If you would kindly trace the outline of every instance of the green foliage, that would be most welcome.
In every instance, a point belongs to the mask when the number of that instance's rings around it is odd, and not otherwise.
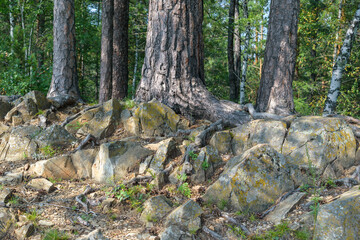
[[[206,171],[209,167],[210,165],[207,158],[205,158],[201,165],[203,170]]]
[[[56,229],[51,229],[45,233],[43,240],[67,240],[71,238],[67,236],[67,234]]]
[[[33,209],[28,213],[26,215],[27,219],[32,222],[35,223],[37,222],[38,214],[36,210],[37,209]]]
[[[188,184],[189,183],[183,183],[178,187],[178,191],[183,195],[188,198],[190,198],[192,193],[191,194],[191,190]]]
[[[224,199],[220,199],[222,200],[218,203],[218,206],[220,210],[224,210],[225,208],[229,206],[229,201]]]
[[[198,154],[197,154],[192,151],[189,152],[189,156],[193,161],[197,160]]]
[[[187,179],[187,175],[184,173],[180,174],[178,174],[177,177],[178,180],[182,182],[186,181]]]
[[[72,124],[70,124],[66,125],[73,129],[78,130],[84,126],[88,125],[88,122],[82,122],[76,121],[76,122]]]
[[[46,146],[40,148],[39,151],[42,156],[46,158],[50,158],[54,156],[54,155],[58,153],[58,150],[50,145],[46,145]]]

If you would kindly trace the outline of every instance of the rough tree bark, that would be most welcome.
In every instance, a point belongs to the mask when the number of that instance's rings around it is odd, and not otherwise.
[[[235,85],[236,91],[236,102],[239,98],[240,87],[241,75],[241,34],[239,22],[240,18],[239,5],[239,0],[235,0],[235,14],[234,19],[235,23],[234,38],[234,72],[236,79]]]
[[[325,102],[323,113],[325,115],[329,114],[333,114],[336,108],[337,100],[340,93],[341,79],[351,52],[354,39],[356,35],[357,29],[359,25],[360,19],[360,3],[350,26],[348,29],[339,54],[338,54],[336,62],[334,66],[331,80],[330,87],[327,98]]]
[[[343,0],[340,0],[338,12],[338,16],[337,19],[339,22],[339,26],[338,26],[335,38],[334,48],[333,55],[333,61],[335,66],[338,50],[339,33],[340,31],[340,22],[343,10]]]
[[[101,50],[100,73],[100,84],[99,99],[99,103],[102,103],[110,99],[112,94],[112,72],[113,50],[113,24],[114,4],[114,0],[103,0],[102,5],[102,25],[101,46]]]
[[[245,43],[244,48],[243,61],[241,74],[240,91],[240,104],[244,104],[245,102],[245,87],[247,70],[249,53],[250,37],[250,22],[248,22],[246,27],[245,34]],[[244,0],[243,3],[243,8],[244,18],[248,19],[248,0]]]
[[[186,0],[168,1],[150,0],[149,8],[148,29],[144,63],[142,71],[142,78],[137,90],[137,100],[144,101],[156,99],[172,108],[177,112],[189,117],[208,119],[214,121],[221,119],[227,122],[237,123],[241,124],[249,120],[248,114],[239,110],[240,105],[226,101],[220,101],[213,96],[205,87],[203,83],[204,75],[203,48],[202,26],[203,12],[203,2],[196,0]]]
[[[51,84],[47,96],[49,97],[68,96],[76,99],[80,99],[77,73],[75,39],[75,21],[74,0],[54,0],[54,36],[53,59],[53,72]]]
[[[113,34],[113,55],[112,94],[112,98],[118,99],[122,99],[127,96],[128,86],[128,35],[129,13],[129,0],[114,0],[114,11]]]
[[[266,112],[279,115],[288,115],[294,113],[294,107],[292,87],[292,83],[295,71],[296,55],[298,18],[300,5],[300,0],[272,0],[270,7],[269,25],[266,46],[263,69],[257,99],[257,111],[262,112]]]
[[[228,65],[228,73],[230,92],[230,100],[236,102],[238,101],[238,92],[236,86],[236,78],[235,72],[234,51],[234,30],[235,6],[235,2],[238,0],[230,0],[229,12],[228,27],[228,40],[227,45]]]

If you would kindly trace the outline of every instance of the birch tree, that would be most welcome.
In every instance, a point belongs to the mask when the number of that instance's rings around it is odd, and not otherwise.
[[[359,4],[354,17],[348,29],[339,54],[338,55],[335,64],[333,68],[331,81],[330,86],[324,108],[323,113],[325,115],[334,113],[336,108],[337,100],[340,93],[341,81],[342,76],[345,70],[345,67],[348,61],[352,49],[352,45],[356,35],[357,29],[359,25],[360,19],[360,4]]]

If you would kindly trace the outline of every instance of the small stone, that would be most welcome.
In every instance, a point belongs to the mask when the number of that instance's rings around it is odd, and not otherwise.
[[[54,223],[46,220],[41,220],[37,223],[41,226],[47,227],[51,227],[54,226]]]
[[[35,231],[35,229],[34,224],[30,223],[26,225],[25,225],[20,228],[16,230],[15,229],[15,233],[18,239],[21,240],[25,239],[31,236]]]
[[[45,191],[49,193],[56,190],[56,189],[53,183],[44,178],[39,178],[37,179],[33,179],[26,185],[29,187],[33,188],[37,190],[41,190]]]
[[[3,189],[0,193],[0,206],[5,206],[7,203],[13,196],[13,190],[6,188],[7,189]]]

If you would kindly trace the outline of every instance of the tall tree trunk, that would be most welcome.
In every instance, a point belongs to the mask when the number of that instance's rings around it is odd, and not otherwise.
[[[236,79],[235,83],[236,93],[235,98],[236,96],[236,102],[239,98],[240,87],[241,75],[241,36],[239,20],[240,20],[239,4],[239,0],[235,0],[235,14],[234,19],[235,23],[234,42],[234,74]]]
[[[102,5],[102,24],[101,47],[101,52],[100,75],[100,83],[99,102],[102,103],[110,99],[112,94],[112,72],[113,50],[113,24],[114,4],[114,0],[103,0]]]
[[[47,96],[52,97],[67,95],[75,99],[80,99],[78,81],[76,59],[75,36],[75,21],[74,0],[54,0],[54,22],[53,67],[53,72],[51,84]]]
[[[235,64],[234,66],[234,27],[235,7],[235,1],[237,0],[230,0],[229,14],[228,25],[228,41],[227,46],[228,64],[230,95],[230,100],[236,102],[238,101],[238,95],[236,87]]]
[[[114,12],[113,35],[113,55],[112,94],[112,98],[118,99],[122,99],[127,96],[128,86],[128,35],[129,13],[129,0],[114,0]]]
[[[12,0],[9,0],[9,18],[10,32],[11,48],[11,52],[13,52],[13,48],[14,36],[14,19],[13,14],[12,10],[13,12]]]
[[[203,16],[203,1],[193,0],[163,1],[155,0],[150,0],[149,8],[148,29],[144,63],[142,71],[142,78],[137,90],[137,100],[146,101],[156,99],[172,108],[177,112],[189,117],[200,118],[205,118],[214,121],[220,119],[235,123],[243,123],[249,120],[248,115],[243,112],[238,111],[239,105],[229,102],[220,101],[207,91],[203,82],[204,74],[202,24]]]
[[[280,115],[288,115],[294,113],[294,107],[292,85],[295,70],[297,38],[298,19],[300,4],[300,0],[272,0],[270,7],[269,26],[262,74],[257,99],[257,110],[261,112],[267,112]]]
[[[43,7],[42,0],[40,0],[39,5],[39,12],[37,16],[37,24],[36,43],[37,41],[36,48],[36,53],[38,64],[38,71],[40,72],[44,64],[44,61],[45,57],[41,47],[42,40],[45,29],[45,15],[43,11]]]
[[[330,87],[327,98],[325,102],[325,105],[323,113],[326,114],[330,114],[334,113],[335,109],[336,109],[337,99],[340,93],[341,81],[342,76],[351,53],[352,47],[353,42],[356,35],[357,29],[359,25],[360,19],[360,3],[351,24],[346,33],[346,35],[342,46],[333,69]]]
[[[245,102],[245,87],[247,70],[248,62],[250,39],[250,24],[249,20],[246,27],[245,34],[245,42],[243,58],[242,71],[241,70],[242,76],[241,74],[240,93],[240,104],[244,104]],[[248,1],[246,0],[243,1],[243,6],[244,18],[246,18],[248,20]]]
[[[338,16],[337,19],[339,23],[337,24],[339,24],[338,28],[336,32],[334,48],[333,55],[333,61],[335,66],[338,50],[339,33],[340,31],[340,22],[342,14],[343,8],[343,0],[340,0],[338,12]]]
[[[100,68],[101,50],[101,42],[100,45],[97,49],[96,54],[96,67],[95,65],[96,71],[96,76],[94,81],[95,85],[95,91],[96,91],[95,95],[95,99],[99,99],[99,86],[100,80],[99,82],[100,76]],[[99,1],[97,5],[97,26],[100,26],[101,20],[101,1]]]
[[[138,33],[136,28],[136,26],[134,30],[135,38],[135,60],[133,76],[132,87],[132,99],[136,98],[135,97],[136,91],[136,77],[138,65],[138,61],[139,55],[138,51],[139,45],[139,38]]]

